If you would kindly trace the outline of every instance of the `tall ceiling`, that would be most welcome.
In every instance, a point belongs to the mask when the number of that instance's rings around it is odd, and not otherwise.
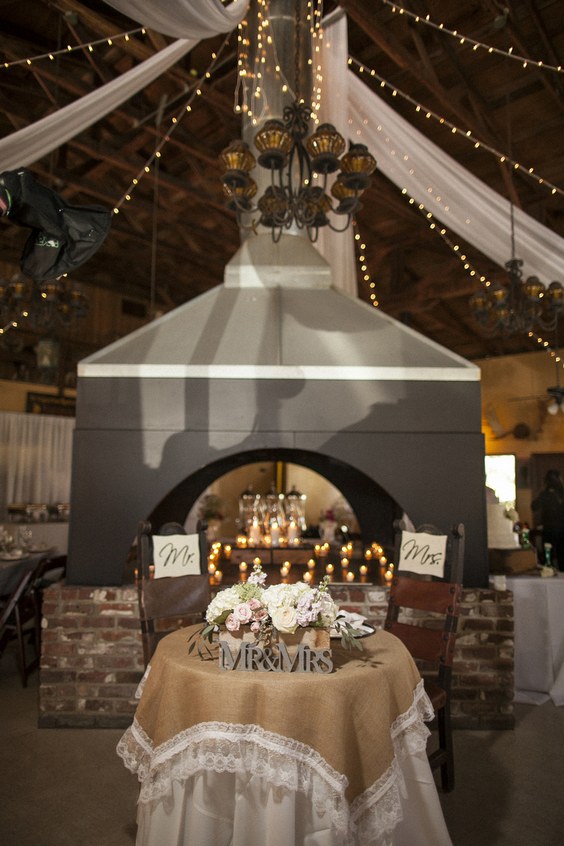
[[[502,162],[485,147],[510,154],[554,185],[564,188],[564,74],[505,57],[507,50],[554,67],[564,63],[564,18],[560,0],[471,0],[465,3],[446,3],[439,0],[402,0],[403,7],[436,25],[393,11],[388,0],[341,0],[348,17],[350,55],[398,90],[397,96],[368,77],[362,77],[407,120],[472,173],[554,232],[564,236],[564,197]],[[72,275],[89,290],[100,289],[106,310],[117,307],[121,299],[135,304],[140,315],[169,310],[222,282],[224,266],[240,245],[234,216],[224,206],[217,154],[240,133],[240,121],[233,109],[238,39],[235,31],[189,115],[178,124],[160,161],[156,181],[154,168],[141,180],[130,200],[113,219],[110,235],[95,256]],[[0,0],[0,56],[10,67],[0,67],[0,133],[2,137],[32,123],[120,75],[173,41],[152,30],[123,39],[111,37],[140,26],[98,0]],[[367,264],[382,310],[469,360],[537,349],[528,336],[490,338],[473,322],[468,299],[478,287],[447,243],[431,231],[421,214],[378,169],[357,218],[366,246]],[[111,113],[28,168],[43,182],[74,204],[98,203],[112,209],[142,168],[223,41],[223,36],[201,42],[171,69]],[[62,334],[74,361],[114,339],[115,321],[98,309],[96,319]],[[0,276],[9,280],[17,270],[26,231],[2,219],[0,231]],[[460,242],[477,270],[495,281],[506,273],[468,243]],[[12,63],[72,45],[87,44],[102,39],[113,41],[30,63]],[[1,338],[3,362],[30,338],[19,330],[12,330],[12,340],[20,332],[21,344]],[[479,150],[452,133],[444,122],[466,129],[484,142]],[[446,29],[490,47],[476,49],[447,33]],[[359,295],[369,301],[370,290],[359,274]],[[414,103],[445,119],[424,119]],[[325,13],[338,4],[325,1]]]

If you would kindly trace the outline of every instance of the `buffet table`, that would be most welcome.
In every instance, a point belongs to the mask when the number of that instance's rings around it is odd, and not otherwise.
[[[413,659],[398,639],[382,630],[363,640],[365,651],[350,653],[339,646],[333,649],[333,674],[220,671],[217,659],[204,661],[188,652],[189,628],[173,633],[161,641],[141,685],[142,691],[134,721],[118,744],[118,753],[140,782],[137,846],[153,846],[157,843],[179,846],[365,846],[376,844],[400,846],[448,846],[450,842],[425,750],[428,731],[423,722],[433,715]]]
[[[538,575],[507,577],[507,587],[514,594],[515,660],[515,702],[540,704],[550,699],[557,705],[564,705],[564,572],[550,578],[542,578]]]

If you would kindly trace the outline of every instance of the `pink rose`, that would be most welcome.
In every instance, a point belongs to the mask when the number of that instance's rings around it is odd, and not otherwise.
[[[252,632],[256,633],[260,631],[260,623],[256,621],[254,621],[251,625],[250,627]]]
[[[230,631],[238,631],[240,627],[240,621],[235,617],[232,612],[225,620],[225,624],[226,628]]]
[[[259,599],[255,598],[251,598],[248,603],[250,607],[253,611],[258,609],[261,607],[261,603]]]
[[[249,603],[240,603],[234,607],[233,614],[241,624],[245,624],[249,623],[252,617],[252,610]]]

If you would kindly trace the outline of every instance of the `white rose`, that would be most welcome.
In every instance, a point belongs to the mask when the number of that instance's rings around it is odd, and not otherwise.
[[[297,612],[295,608],[288,606],[283,606],[273,610],[271,613],[272,622],[274,627],[279,631],[283,633],[294,633],[298,627]]]

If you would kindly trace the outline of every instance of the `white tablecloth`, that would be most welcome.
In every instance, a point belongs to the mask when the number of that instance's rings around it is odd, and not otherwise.
[[[540,704],[550,699],[557,705],[564,705],[564,573],[551,578],[541,578],[537,576],[516,576],[507,578],[507,588],[514,593],[515,656],[515,702]]]

